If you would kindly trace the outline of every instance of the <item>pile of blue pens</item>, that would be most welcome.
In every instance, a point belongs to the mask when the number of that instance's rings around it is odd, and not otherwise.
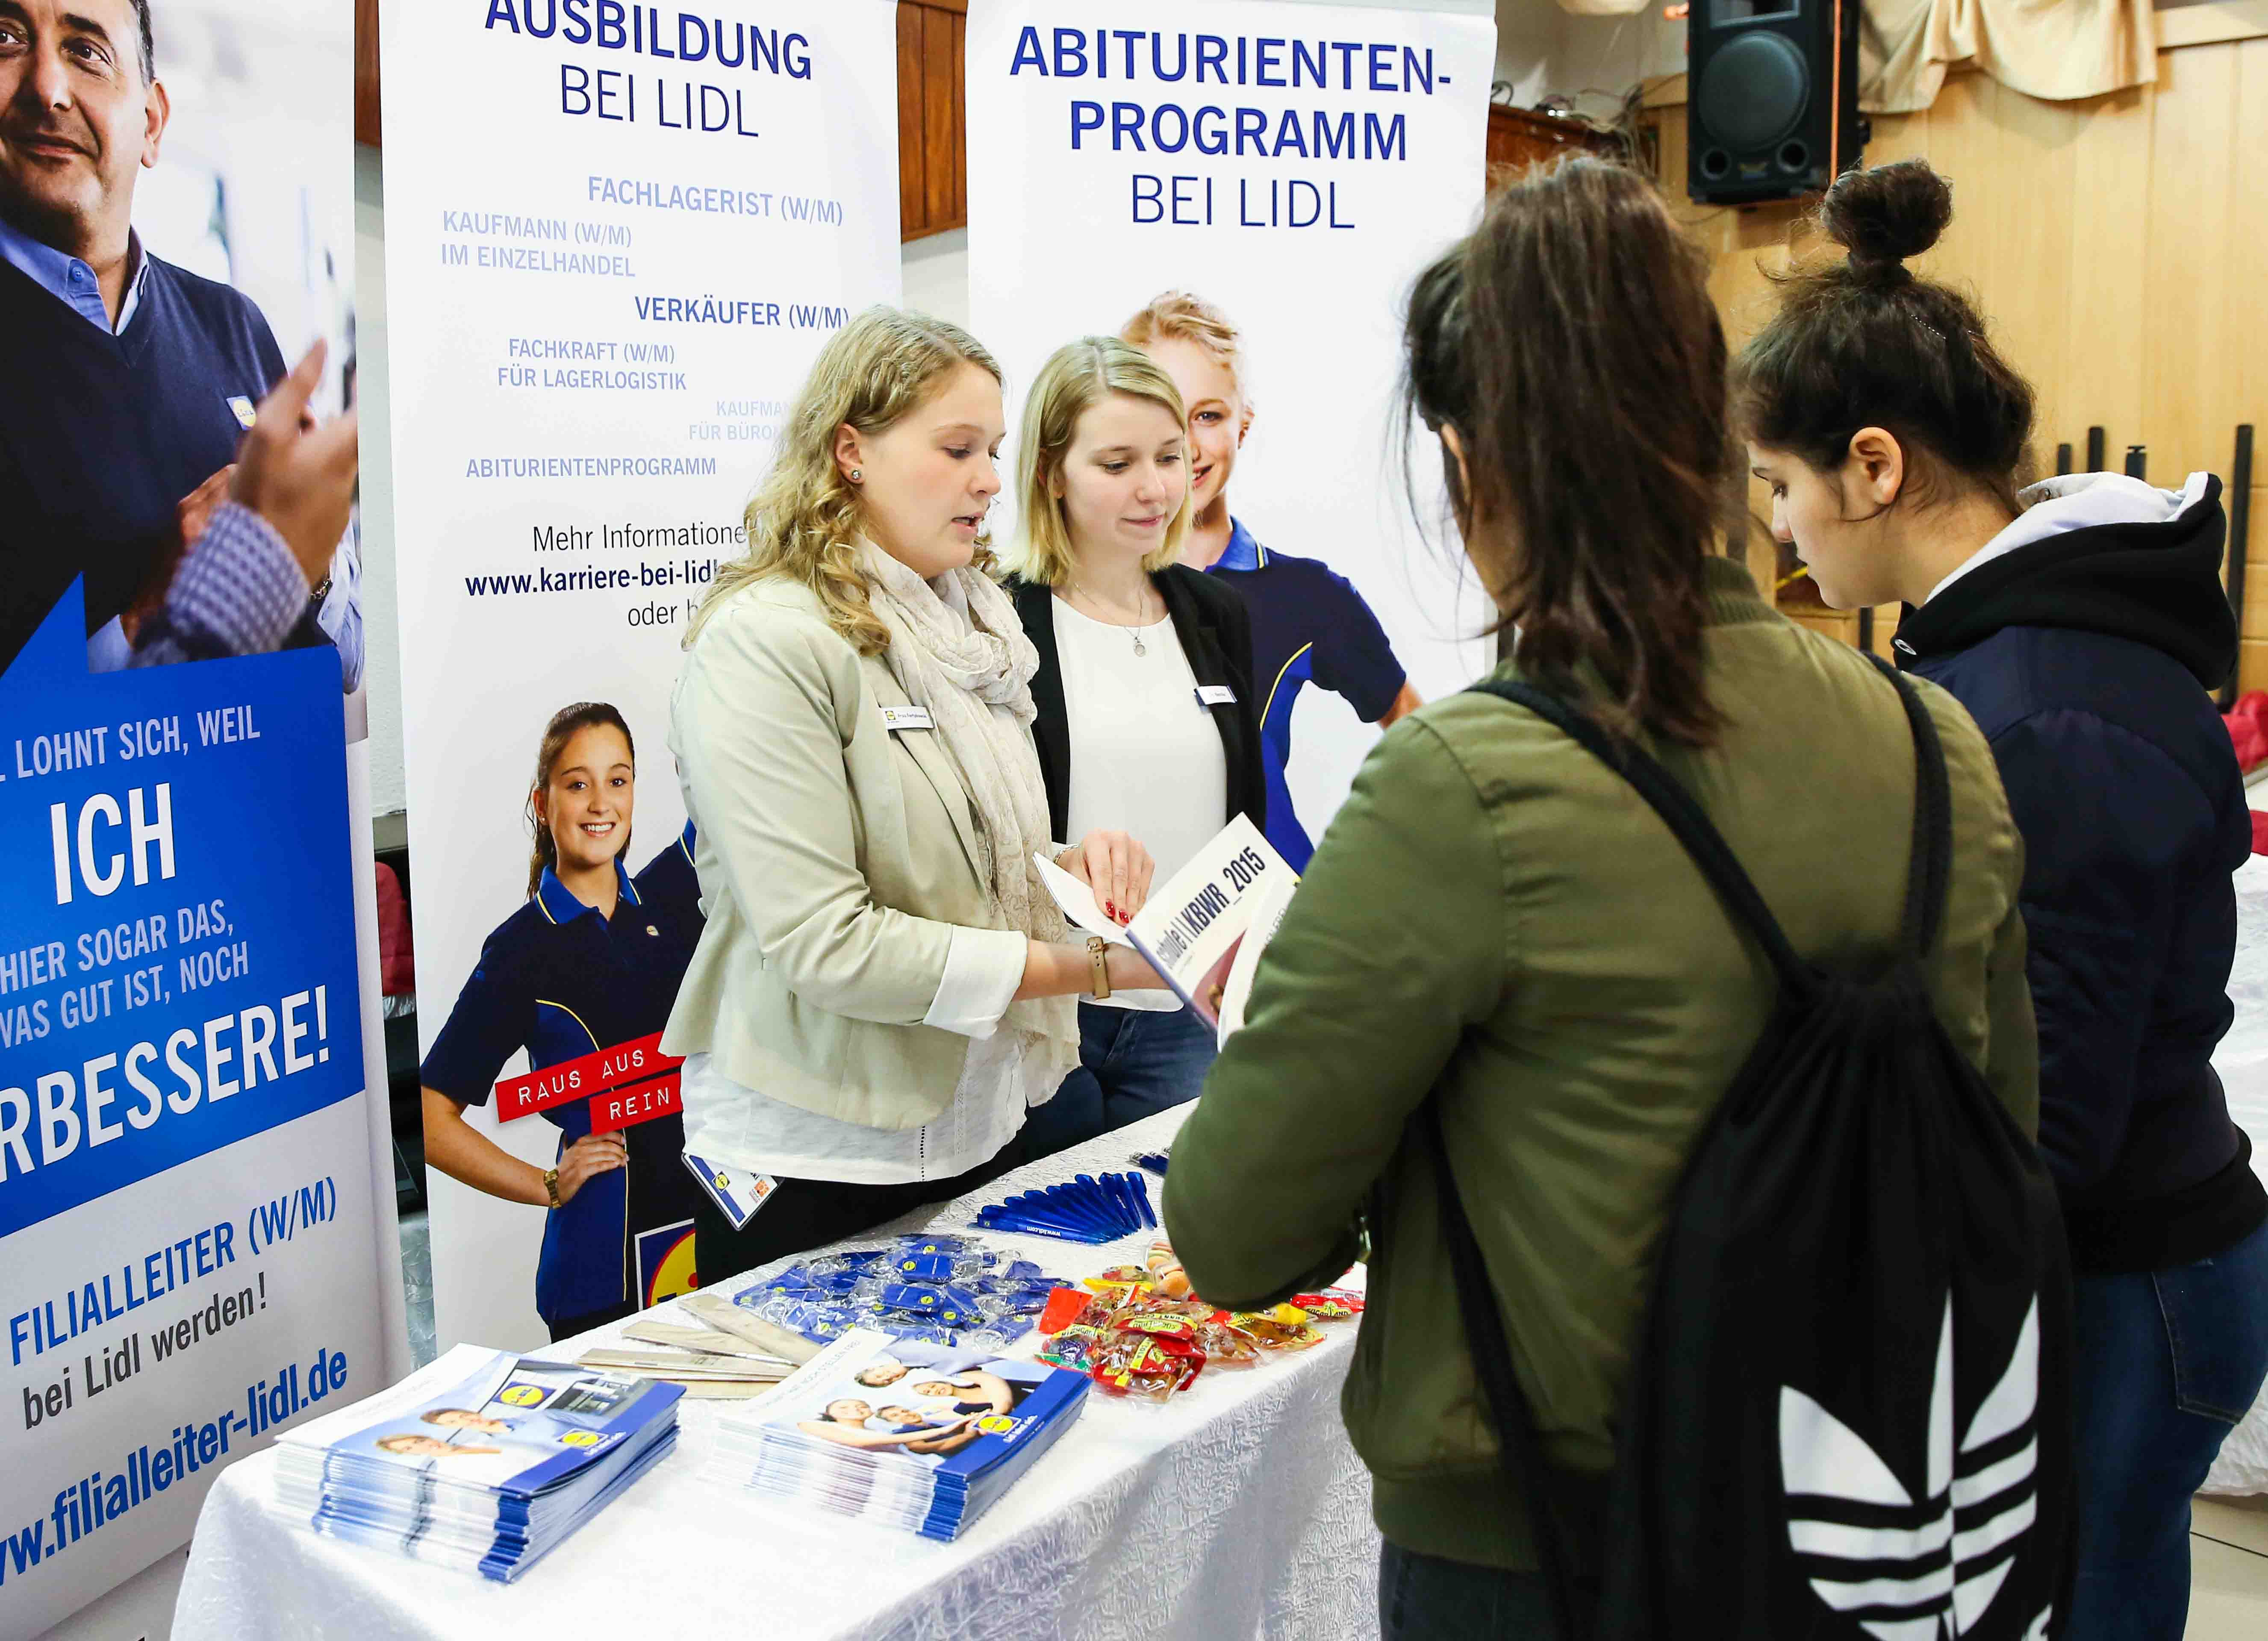
[[[1155,1229],[1160,1223],[1151,1205],[1145,1181],[1137,1174],[1079,1174],[1072,1182],[1009,1196],[1005,1202],[979,1208],[975,1220],[978,1226],[1095,1245],[1108,1243],[1146,1229]]]

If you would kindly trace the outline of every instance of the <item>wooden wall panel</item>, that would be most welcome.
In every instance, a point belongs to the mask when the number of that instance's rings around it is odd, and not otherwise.
[[[2256,476],[2262,476],[2260,465],[2268,454],[2268,37],[2236,44],[2237,80],[2229,189],[2231,231],[2228,248],[2230,270],[2226,293],[2228,313],[2222,329],[2228,339],[2235,394],[2230,420],[2250,420],[2255,423]],[[2251,509],[2251,556],[2268,559],[2268,514],[2256,492]],[[2215,471],[2229,460],[2225,428],[2213,451]]]
[[[954,13],[951,22],[951,43],[952,128],[949,140],[954,158],[952,210],[954,221],[965,224],[968,217],[966,106],[966,14]]]
[[[2234,274],[2257,280],[2258,270],[2231,270],[2233,141],[2236,83],[2235,47],[2220,46],[2163,55],[2154,106],[2153,162],[2146,210],[2139,213],[2146,243],[2146,287],[2139,331],[2147,331],[2142,363],[2142,428],[2136,435],[2111,431],[2114,451],[2138,438],[2147,445],[2149,474],[2161,483],[2176,484],[2181,475],[2200,467],[2226,467],[2236,397],[2226,332],[2228,283]]]
[[[355,0],[354,26],[355,78],[354,90],[354,141],[378,147],[381,141],[378,0]]]
[[[2087,427],[2103,425],[2114,470],[2132,442],[2146,445],[2150,479],[2169,486],[2197,467],[2228,475],[2236,423],[2251,421],[2268,460],[2268,38],[2250,37],[2161,51],[2156,85],[2070,104],[2041,103],[1977,74],[1955,74],[1929,111],[1875,118],[1868,162],[1924,156],[1955,183],[1955,224],[1918,270],[1970,290],[1996,339],[2039,393],[2034,452],[2042,473],[2052,471],[2055,445],[2068,441],[2081,461]],[[1672,207],[1712,257],[1712,288],[1736,349],[1771,309],[1768,270],[1822,249],[1807,207],[1791,202],[1737,210],[1696,206],[1684,200],[1685,110],[1674,104],[1651,109]],[[2255,488],[2244,617],[2243,687],[2268,688],[2268,478]],[[1812,612],[1809,623],[1854,639],[1856,622]],[[1895,610],[1877,615],[1878,644],[1886,641]],[[1760,487],[1750,497],[1759,519],[1770,511]],[[1760,526],[1751,536],[1751,562],[1761,567]]]
[[[899,127],[902,238],[910,239],[967,225],[965,85],[965,0],[902,0],[897,11]]]
[[[2060,400],[2040,426],[2041,455],[2050,459],[2058,441],[2073,443],[2076,460],[2083,460],[2086,428],[2102,424],[2112,440],[2133,443],[2141,419],[2146,282],[2145,212],[2151,186],[2153,114],[2156,87],[2146,86],[2074,105],[2080,121],[2073,139],[2076,179],[2066,205],[2073,220],[2071,295],[2065,332],[2071,341]]]
[[[898,146],[902,235],[909,239],[927,230],[923,107],[922,104],[924,8],[901,4],[896,11],[896,74],[898,85]]]

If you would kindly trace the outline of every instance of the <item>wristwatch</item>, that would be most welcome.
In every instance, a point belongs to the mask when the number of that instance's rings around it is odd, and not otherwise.
[[[563,1206],[557,1187],[558,1171],[556,1166],[545,1171],[543,1180],[549,1199],[549,1208],[556,1211]]]
[[[1108,1000],[1113,996],[1107,967],[1108,943],[1100,936],[1089,935],[1086,944],[1092,971],[1092,998],[1097,1001]]]

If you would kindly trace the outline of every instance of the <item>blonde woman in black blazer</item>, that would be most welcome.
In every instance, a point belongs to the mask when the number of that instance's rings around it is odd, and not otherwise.
[[[1175,562],[1187,531],[1189,485],[1184,410],[1170,379],[1143,353],[1115,338],[1092,337],[1066,345],[1042,366],[1027,405],[1018,455],[1021,531],[1011,595],[1040,662],[1032,681],[1035,739],[1054,828],[1104,824],[1143,836],[1162,882],[1237,813],[1265,826],[1266,783],[1252,679],[1250,620],[1233,590]],[[1165,992],[1081,1004],[1081,1059],[1051,1101],[1032,1113],[1020,1144],[1026,1155],[1042,1155],[1197,1097],[1216,1049],[1212,1030]]]

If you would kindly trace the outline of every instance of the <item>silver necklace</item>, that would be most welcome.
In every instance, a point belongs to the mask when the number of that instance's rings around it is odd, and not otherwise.
[[[1131,637],[1133,651],[1138,657],[1146,657],[1147,650],[1143,639],[1140,625],[1123,628]],[[1107,612],[1116,607],[1098,598],[1082,585],[1075,581],[1071,585],[1073,590],[1087,599],[1092,605]]]

